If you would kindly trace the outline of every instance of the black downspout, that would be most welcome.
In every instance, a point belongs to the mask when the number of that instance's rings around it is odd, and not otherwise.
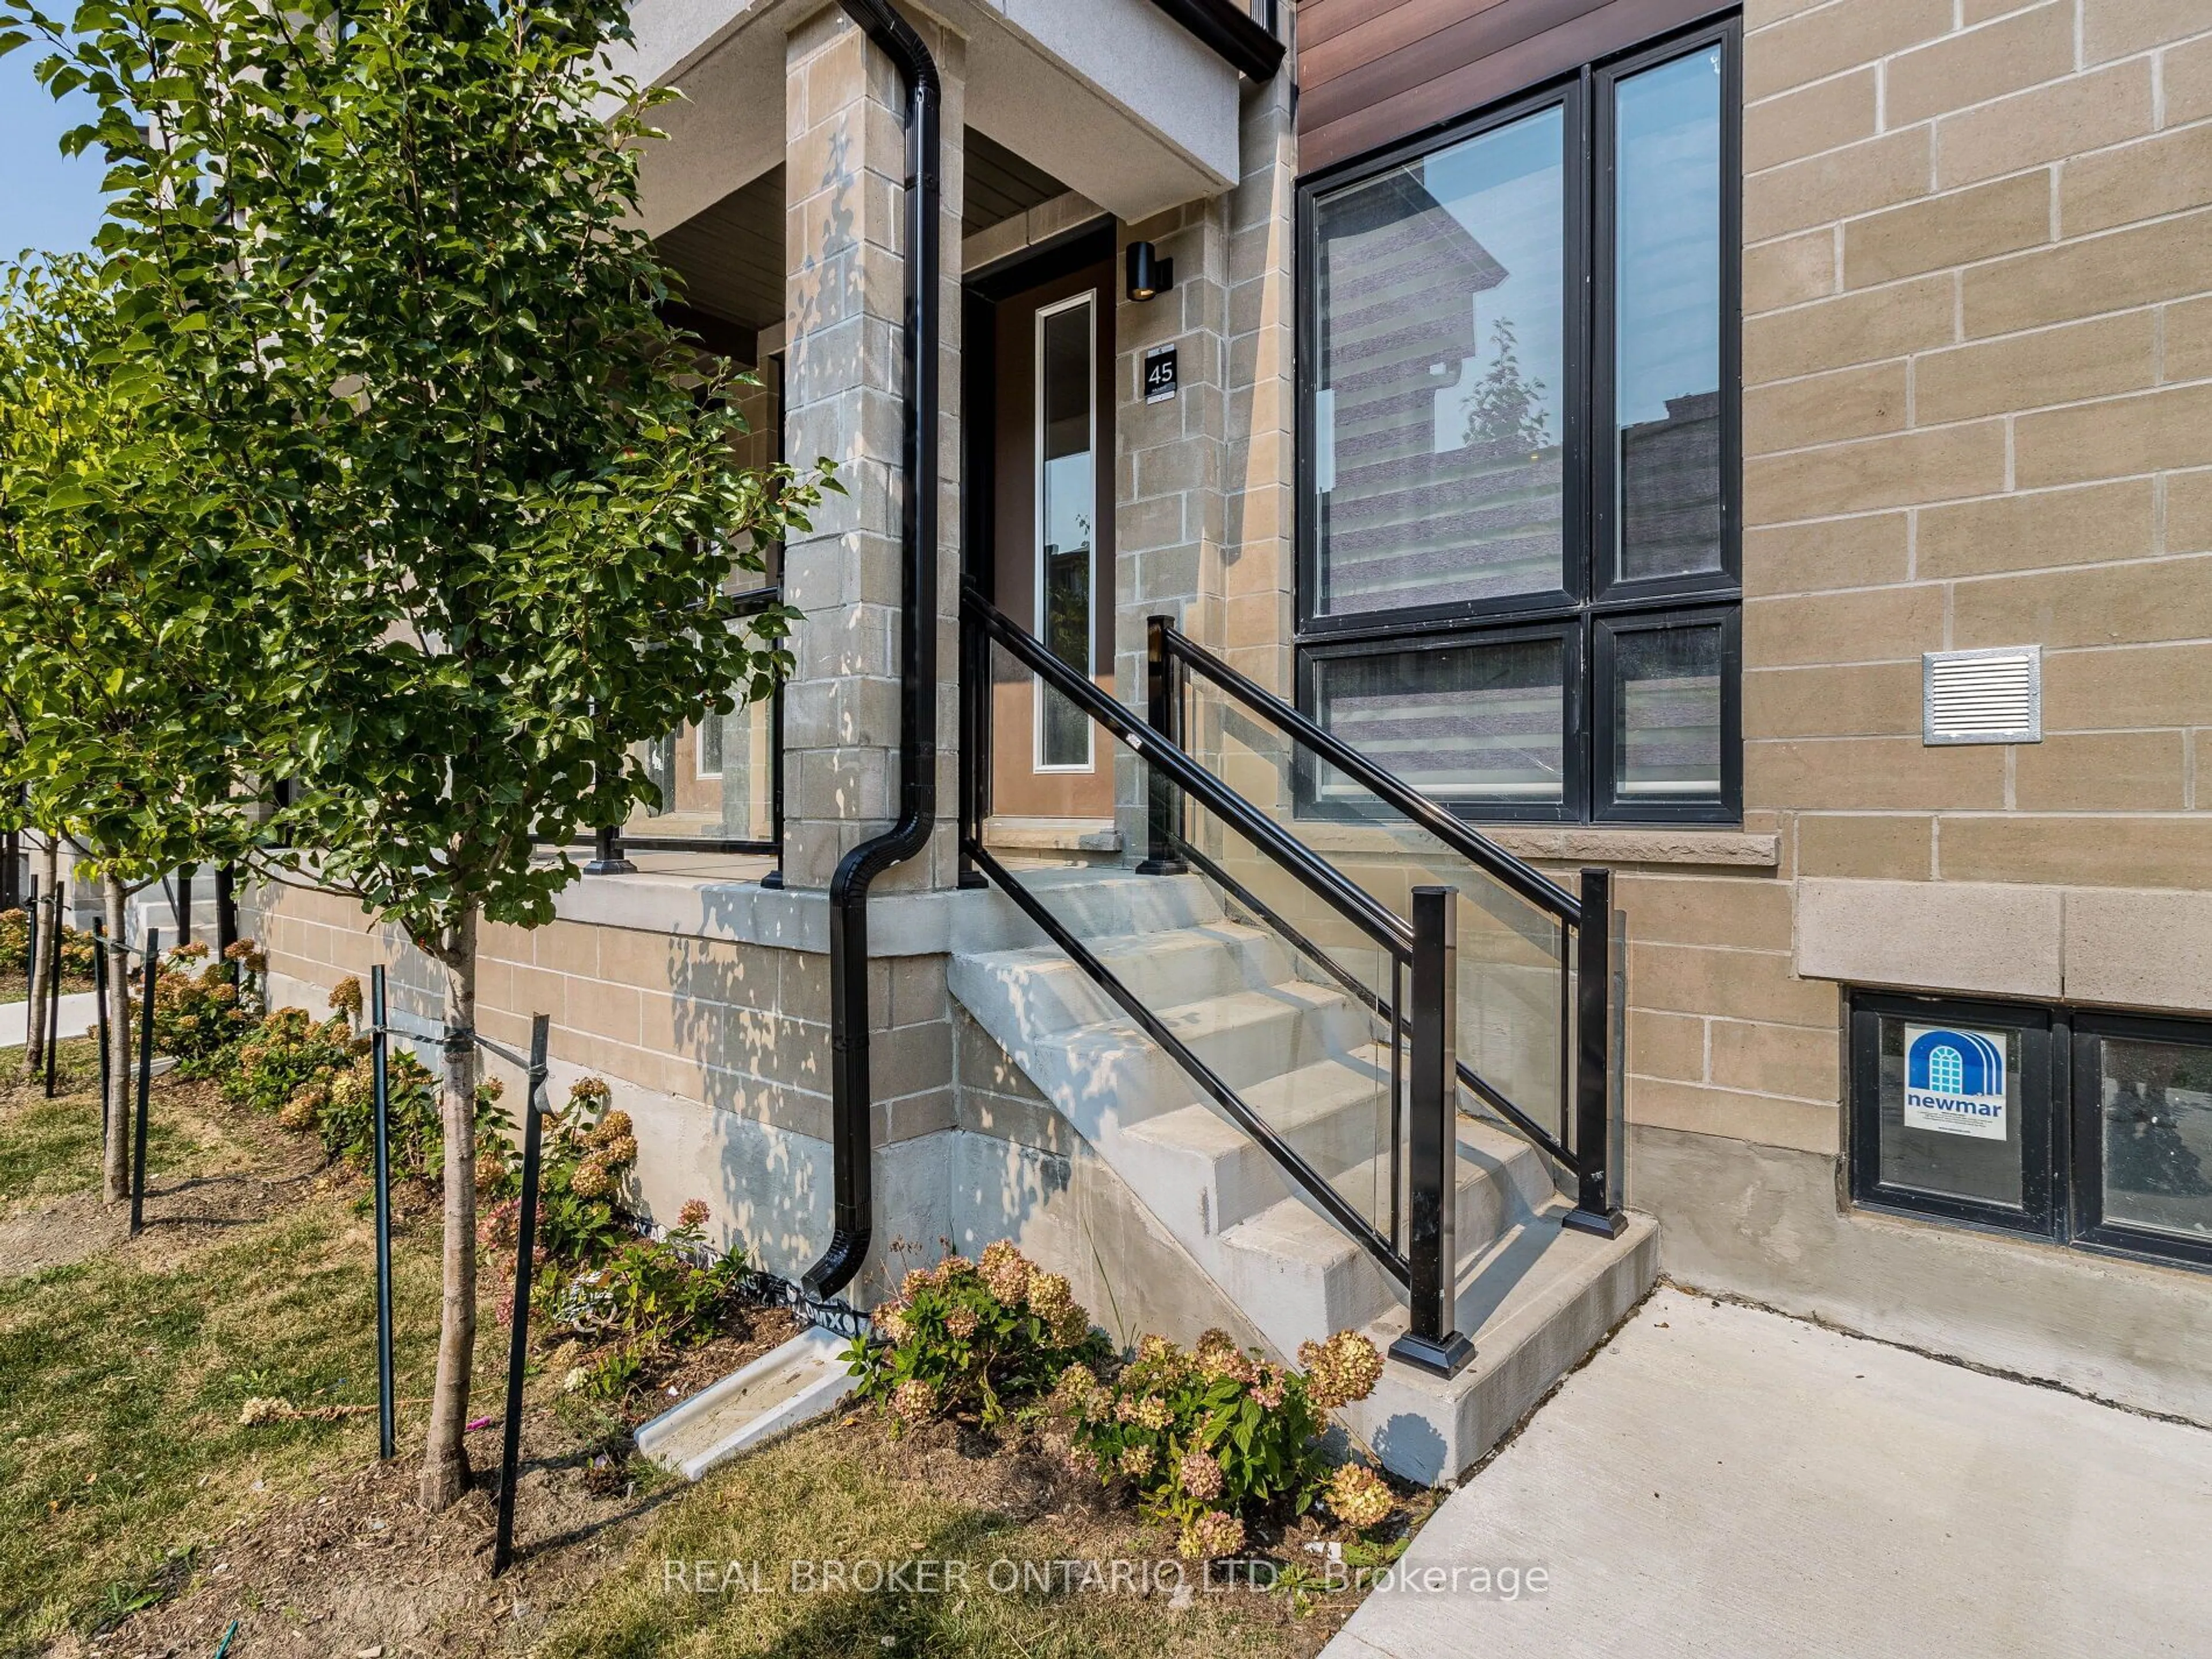
[[[869,1247],[872,1222],[867,902],[874,878],[925,848],[935,823],[939,422],[940,84],[933,60],[919,35],[886,0],[839,0],[843,10],[896,64],[908,94],[906,196],[907,217],[906,311],[907,391],[903,447],[900,818],[888,831],[854,848],[840,863],[830,886],[834,1234],[826,1252],[804,1275],[804,1287],[814,1298],[831,1298],[857,1274]]]

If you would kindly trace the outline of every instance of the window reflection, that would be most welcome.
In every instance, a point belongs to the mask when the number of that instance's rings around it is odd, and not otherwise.
[[[1616,94],[1616,390],[1618,575],[1626,580],[1717,571],[1722,568],[1721,297],[1721,58],[1717,46],[1620,81]]]
[[[1349,614],[1555,590],[1562,586],[1564,329],[1562,112],[1554,106],[1321,199],[1318,209],[1322,383],[1316,410],[1321,610]]]
[[[2212,1047],[2107,1036],[2100,1040],[2104,1221],[2212,1242]]]
[[[1626,630],[1616,635],[1614,649],[1614,781],[1620,796],[1717,796],[1721,789],[1723,633],[1716,625]]]
[[[1092,301],[1087,295],[1066,307],[1040,313],[1040,501],[1039,638],[1055,657],[1087,678],[1092,675],[1094,523],[1097,508]],[[1040,765],[1084,769],[1091,763],[1090,720],[1057,692],[1041,686]]]
[[[1320,724],[1415,787],[1437,799],[1499,805],[1557,803],[1563,793],[1562,642],[1556,635],[1509,642],[1322,659],[1314,665]],[[1324,769],[1318,791],[1322,799],[1368,799],[1367,791]]]

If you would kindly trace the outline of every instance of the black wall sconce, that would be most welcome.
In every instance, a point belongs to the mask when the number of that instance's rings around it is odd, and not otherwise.
[[[1133,241],[1127,246],[1125,259],[1127,298],[1133,301],[1147,301],[1174,287],[1174,261],[1159,258],[1153,244],[1148,241]]]

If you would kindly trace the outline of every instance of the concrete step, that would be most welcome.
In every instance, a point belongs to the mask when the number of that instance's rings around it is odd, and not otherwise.
[[[1213,890],[1196,877],[1140,876],[1126,870],[1069,864],[1014,868],[1012,872],[1047,910],[1077,936],[1086,939],[1117,934],[1155,934],[1223,921],[1225,911]],[[970,953],[1045,944],[1045,936],[1009,896],[994,888],[988,902],[963,907],[956,951]]]
[[[1374,1393],[1340,1414],[1395,1474],[1429,1484],[1455,1479],[1482,1457],[1639,1302],[1656,1280],[1658,1265],[1658,1224],[1650,1217],[1631,1214],[1621,1237],[1609,1240],[1561,1228],[1558,1218],[1569,1207],[1562,1201],[1507,1230],[1486,1253],[1464,1265],[1459,1279],[1458,1327],[1474,1339],[1474,1358],[1449,1382],[1402,1364],[1388,1364]],[[1385,1352],[1407,1327],[1405,1310],[1396,1306],[1366,1326],[1366,1334]]]
[[[1150,1008],[1172,1007],[1234,991],[1259,989],[1296,975],[1289,951],[1261,930],[1222,921],[1146,934],[1115,934],[1085,940],[1093,953]],[[972,968],[1021,988],[1025,1028],[1040,1034],[1116,1019],[1121,1012],[1110,997],[1055,946],[1048,945],[973,954]]]
[[[1285,1196],[1223,1228],[1220,1253],[1230,1292],[1246,1308],[1266,1307],[1268,1324],[1298,1341],[1367,1323],[1402,1301],[1403,1293],[1383,1268],[1312,1199],[1283,1177]],[[1457,1253],[1464,1263],[1490,1249],[1504,1232],[1557,1206],[1548,1174],[1536,1149],[1499,1126],[1462,1116],[1460,1122],[1455,1226]],[[1389,1159],[1385,1152],[1333,1176],[1330,1184],[1364,1212],[1380,1231],[1389,1231]]]
[[[1373,1044],[1348,1055],[1329,1058],[1241,1091],[1245,1103],[1319,1173],[1331,1177],[1367,1163],[1389,1136],[1389,1082],[1387,1054]],[[1154,1165],[1163,1196],[1170,1191],[1194,1199],[1212,1231],[1221,1231],[1290,1195],[1293,1185],[1271,1154],[1209,1102],[1150,1117],[1129,1131],[1134,1151]]]
[[[1372,1039],[1371,1017],[1334,988],[1289,981],[1152,1010],[1162,1024],[1228,1085],[1242,1092],[1289,1071],[1353,1051]],[[1043,1036],[1064,1048],[1073,1066],[1103,1077],[1109,1066],[1128,1073],[1130,1088],[1144,1091],[1126,1097],[1129,1105],[1153,1103],[1153,1109],[1124,1115],[1131,1120],[1196,1098],[1195,1090],[1176,1063],[1126,1016]],[[1169,1072],[1184,1085],[1170,1097],[1160,1079]]]

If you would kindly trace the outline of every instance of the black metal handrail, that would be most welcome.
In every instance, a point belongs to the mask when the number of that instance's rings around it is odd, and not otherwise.
[[[1163,1049],[1240,1128],[1262,1146],[1310,1196],[1401,1285],[1409,1285],[1411,1271],[1407,1257],[1321,1176],[1201,1058],[979,842],[969,848],[975,865]]]
[[[1481,872],[1561,924],[1576,933],[1576,973],[1571,981],[1561,962],[1561,1080],[1573,1079],[1562,1112],[1572,1132],[1556,1136],[1455,1054],[1453,1069],[1457,1082],[1575,1177],[1577,1200],[1562,1224],[1580,1231],[1616,1237],[1626,1224],[1618,1204],[1612,1113],[1612,873],[1602,867],[1583,869],[1579,897],[1485,838],[1419,791],[1191,640],[1167,616],[1148,618],[1147,688],[1149,722],[1180,745],[1185,741],[1184,683],[1193,672],[1282,732],[1292,744],[1347,775]],[[1191,848],[1181,829],[1182,806],[1171,791],[1154,787],[1148,791],[1149,855],[1139,869],[1164,873],[1180,872]],[[1571,1012],[1575,1040],[1566,1041]]]
[[[1577,899],[1539,871],[1476,833],[1461,820],[1284,701],[1200,647],[1166,617],[1149,618],[1171,659],[1177,660],[1283,730],[1300,745],[1351,777],[1462,856],[1525,900],[1570,926],[1580,927],[1583,911]]]
[[[1410,962],[1413,939],[1411,927],[1184,753],[1160,732],[1143,722],[1060,659],[971,587],[963,592],[963,613],[1018,660],[1164,774],[1181,788],[1256,846],[1275,864],[1402,962]]]
[[[1195,1083],[1202,1092],[1272,1158],[1286,1176],[1408,1293],[1409,1328],[1392,1346],[1392,1357],[1447,1377],[1468,1364],[1474,1348],[1456,1327],[1456,1100],[1452,1084],[1455,920],[1451,888],[1415,888],[1415,918],[1408,923],[1342,876],[1266,814],[1194,763],[1160,726],[1139,720],[969,587],[963,589],[963,732],[988,733],[988,724],[971,705],[988,696],[988,652],[993,641],[1148,763],[1155,794],[1165,783],[1197,800],[1383,949],[1391,961],[1389,1004],[1245,889],[1199,848],[1184,842],[1182,851],[1380,1015],[1390,1040],[1391,1132],[1384,1153],[1389,1167],[1391,1234],[1386,1237],[982,844],[981,764],[963,770],[963,849],[968,866],[996,885]],[[1188,867],[1175,859],[1146,861],[1156,872]],[[1400,1249],[1401,1183],[1410,1204]]]

